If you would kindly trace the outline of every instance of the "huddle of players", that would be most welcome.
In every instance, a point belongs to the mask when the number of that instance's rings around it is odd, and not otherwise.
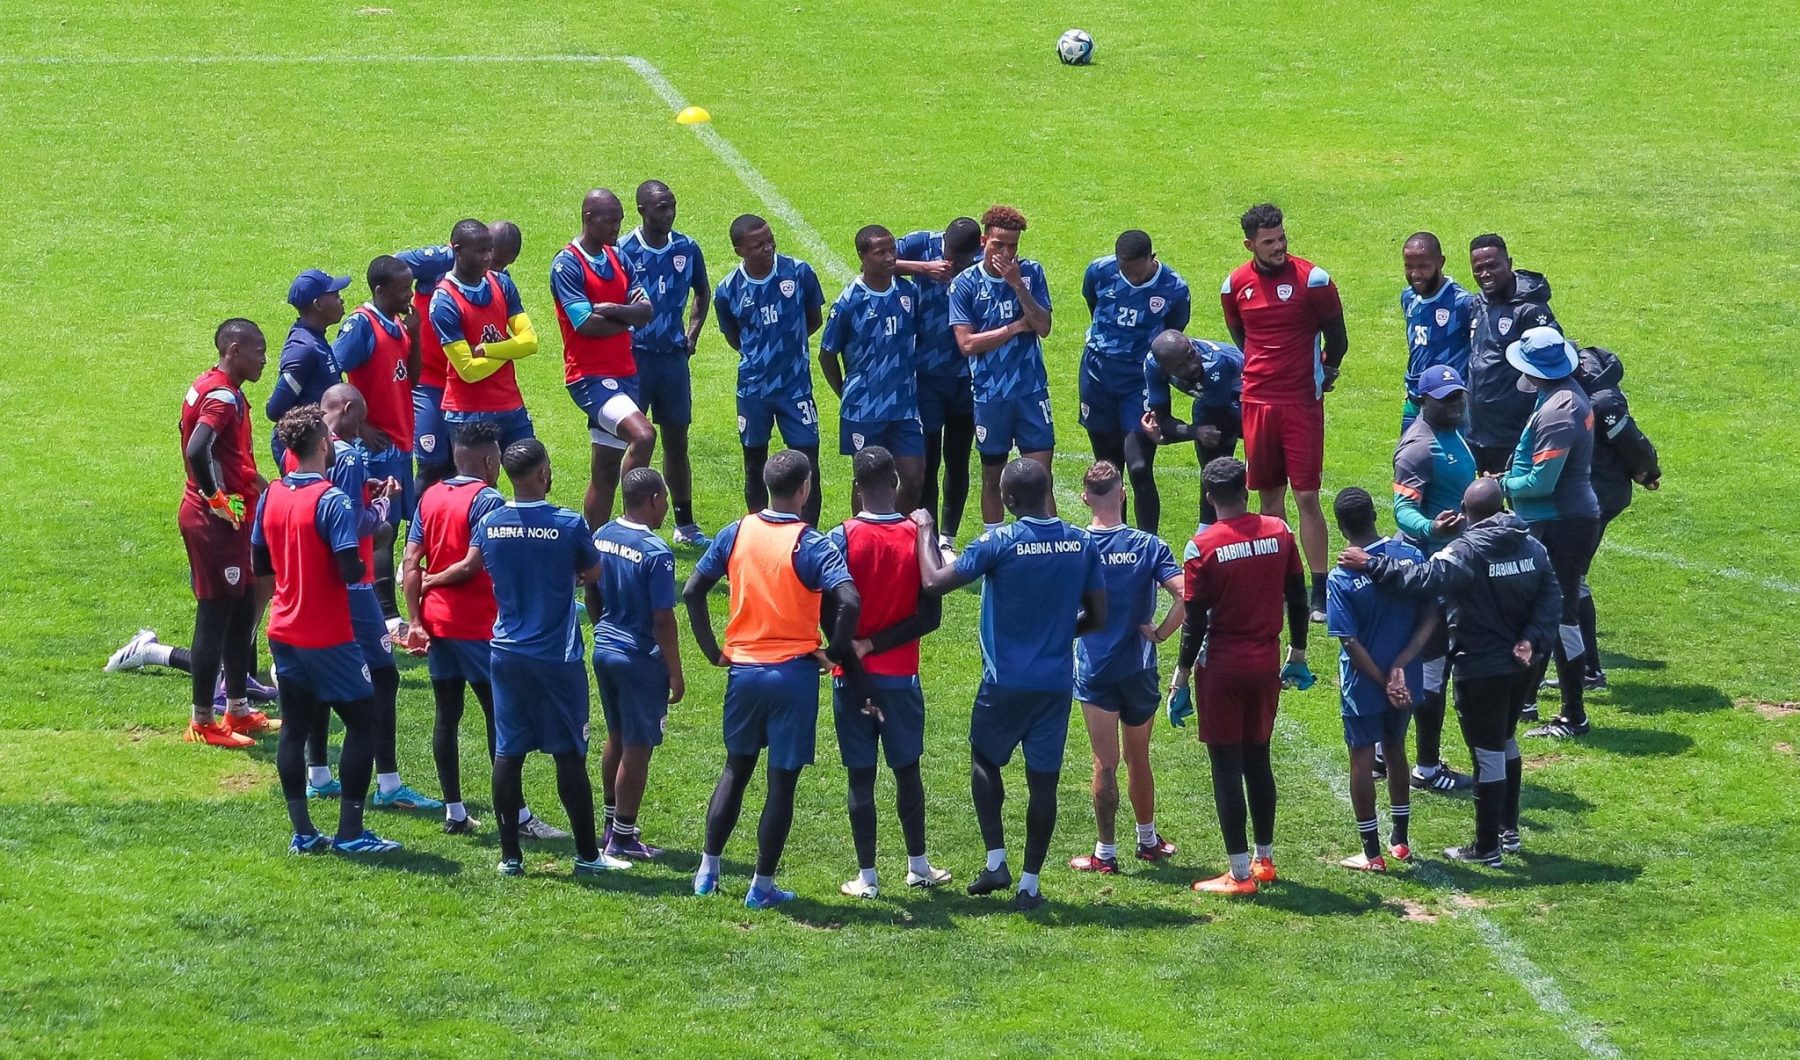
[[[1092,318],[1081,374],[1083,420],[1097,453],[1127,467],[1139,496],[1139,522],[1155,527],[1158,506],[1151,471],[1156,443],[1192,439],[1203,458],[1232,451],[1239,430],[1246,435],[1252,481],[1266,510],[1280,513],[1290,483],[1300,504],[1303,541],[1324,546],[1323,525],[1312,533],[1323,438],[1322,402],[1347,346],[1335,290],[1324,270],[1286,254],[1281,212],[1265,204],[1247,212],[1242,222],[1253,259],[1226,280],[1221,300],[1233,338],[1247,351],[1181,336],[1190,309],[1185,282],[1157,261],[1143,232],[1124,233],[1114,254],[1091,265],[1083,285]],[[916,232],[899,241],[877,225],[856,235],[862,272],[835,304],[819,353],[825,377],[843,399],[839,447],[848,455],[879,446],[892,455],[899,508],[915,504],[949,445],[945,521],[956,518],[955,450],[972,433],[983,463],[983,519],[989,532],[1000,527],[1001,469],[1013,449],[1047,470],[1054,441],[1040,342],[1049,329],[1049,298],[1041,267],[1016,255],[1024,218],[1008,207],[994,207],[976,224],[961,218],[942,235]],[[460,222],[448,247],[377,259],[369,271],[372,298],[342,330],[336,349],[323,346],[322,328],[342,317],[341,281],[309,270],[289,293],[300,314],[268,412],[306,398],[320,363],[342,362],[370,388],[366,417],[347,428],[332,423],[334,456],[363,437],[373,444],[363,479],[380,467],[399,471],[364,494],[358,521],[386,534],[410,504],[383,504],[389,494],[409,495],[403,446],[416,440],[422,483],[443,476],[444,429],[485,427],[465,440],[479,449],[488,433],[507,450],[532,434],[511,362],[536,351],[535,336],[508,275],[493,269],[496,254],[517,256],[517,228]],[[657,437],[637,401],[655,410],[660,428],[692,416],[684,356],[662,357],[646,347],[660,343],[677,355],[689,351],[705,315],[704,268],[697,245],[673,232],[674,198],[665,186],[649,181],[639,190],[638,205],[646,225],[634,234],[633,263],[663,258],[670,275],[626,265],[615,247],[623,209],[608,191],[591,192],[582,207],[582,234],[558,255],[552,269],[570,393],[589,415],[594,451],[586,509],[587,525],[605,524],[623,465],[645,463]],[[807,457],[810,485],[799,515],[813,523],[819,511],[816,409],[812,401],[806,337],[821,324],[818,282],[808,266],[777,254],[766,223],[749,215],[735,221],[730,235],[743,264],[721,285],[715,300],[723,333],[741,356],[737,399],[749,508],[761,508],[771,427],[780,425],[785,442]],[[1416,362],[1447,343],[1412,325],[1416,311],[1434,313],[1435,331],[1450,336],[1468,298],[1440,273],[1413,275],[1417,251],[1436,251],[1435,240],[1422,234],[1407,243],[1409,337]],[[203,716],[198,693],[192,738],[234,743],[271,724],[266,718],[237,724],[239,698],[227,687],[228,715],[222,723]],[[251,497],[264,488],[254,471],[225,483],[198,481],[190,450],[190,490],[220,520],[219,497]],[[427,617],[403,639],[433,657],[433,679],[482,685],[473,666],[439,665],[427,642],[486,640],[435,634]],[[1535,418],[1523,428],[1519,448],[1566,457],[1555,426]],[[403,320],[407,285],[425,286],[440,273],[427,302],[429,325]],[[1574,491],[1534,465],[1517,498],[1529,501],[1533,488],[1559,498]],[[387,548],[370,549],[373,534],[364,534],[358,584],[366,589]],[[677,497],[677,541],[705,543],[687,504]],[[1172,385],[1196,398],[1191,424],[1173,417],[1168,395]],[[1266,761],[1266,738],[1260,760],[1243,764],[1253,809]],[[377,727],[392,731],[392,694],[378,683]],[[246,321],[221,328],[221,372],[229,374],[227,350]],[[1496,304],[1516,305],[1519,286],[1503,260],[1512,291],[1495,281]],[[1326,579],[1314,568],[1311,611],[1321,611]],[[1559,662],[1581,660],[1566,632],[1559,640]],[[460,687],[451,712],[440,694],[440,730],[460,712]],[[1104,765],[1096,736],[1096,804],[1102,801]],[[702,292],[686,322],[681,321],[689,290]],[[1111,861],[1112,844],[1103,841],[1090,862]],[[412,615],[430,614],[408,583]],[[415,545],[427,520],[423,502],[411,536]],[[1409,368],[1409,412],[1416,402],[1413,383],[1423,376]],[[465,509],[459,516],[471,532],[481,516]],[[619,774],[616,757],[606,770],[609,792]],[[948,559],[953,533],[933,542]],[[1511,325],[1497,318],[1490,331],[1503,338]],[[1478,279],[1502,271],[1476,261]],[[1035,862],[1028,842],[1027,872],[1035,889]],[[244,643],[233,611],[233,649]],[[507,809],[497,794],[495,807],[508,827]],[[376,638],[388,665],[393,668],[385,638]],[[1584,537],[1577,540],[1562,551],[1579,554]],[[1477,320],[1472,331],[1478,346],[1484,326]],[[1526,320],[1529,308],[1513,310],[1514,320]],[[289,448],[278,430],[275,452]],[[1234,775],[1229,761],[1214,777]],[[940,309],[949,329],[933,324]],[[432,386],[442,372],[442,398]],[[224,666],[227,686],[237,666]],[[241,369],[236,382],[257,377]],[[233,403],[242,419],[241,392]]]

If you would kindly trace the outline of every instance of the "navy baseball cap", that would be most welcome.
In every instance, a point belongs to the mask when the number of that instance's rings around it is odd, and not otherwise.
[[[1454,369],[1447,365],[1435,365],[1428,368],[1421,374],[1418,385],[1418,393],[1433,399],[1442,400],[1455,393],[1466,392],[1466,386],[1462,378]]]
[[[1567,377],[1573,373],[1579,361],[1578,351],[1556,328],[1546,325],[1528,329],[1506,349],[1506,358],[1509,364],[1524,375],[1536,380],[1557,381]]]
[[[288,303],[296,309],[303,309],[325,294],[344,290],[352,282],[349,276],[335,277],[319,269],[307,269],[299,274],[291,284],[287,296]]]

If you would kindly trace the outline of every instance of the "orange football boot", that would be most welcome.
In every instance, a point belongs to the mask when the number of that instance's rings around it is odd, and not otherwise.
[[[233,731],[227,725],[216,719],[211,724],[205,725],[190,721],[185,738],[186,742],[196,742],[222,748],[243,749],[254,746],[255,741],[249,737]]]
[[[1253,879],[1238,880],[1228,872],[1217,877],[1195,882],[1191,889],[1197,892],[1239,896],[1256,894],[1258,887],[1257,882]]]
[[[272,719],[260,710],[253,710],[243,715],[224,715],[224,725],[233,732],[250,737],[276,732],[281,728],[280,719]]]
[[[1278,878],[1276,870],[1271,858],[1253,858],[1251,864],[1251,878],[1258,883],[1269,883],[1276,882]]]

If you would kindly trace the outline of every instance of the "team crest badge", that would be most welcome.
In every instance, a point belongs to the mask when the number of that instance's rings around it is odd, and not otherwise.
[[[1148,301],[1149,310],[1153,313],[1161,313],[1166,306],[1166,299],[1160,296],[1152,296]]]
[[[1511,331],[1513,322],[1511,318],[1502,317],[1497,322],[1497,330],[1499,335],[1504,337]]]
[[[241,580],[242,572],[240,566],[228,566],[223,569],[223,575],[227,584],[231,586],[237,586]]]
[[[687,259],[686,255],[681,254],[673,255],[672,262],[674,268],[678,271],[686,269]]]
[[[1435,313],[1435,321],[1438,327],[1446,326],[1450,320],[1450,311],[1446,308],[1438,308]]]
[[[582,730],[582,740],[585,742],[589,741],[590,737],[590,729],[591,723],[584,723]]]
[[[865,447],[865,436],[860,433],[853,433],[851,437],[853,448],[859,451]]]
[[[797,288],[796,281],[789,279],[780,281],[779,288],[783,297],[793,297]]]
[[[433,434],[423,434],[419,440],[419,445],[422,450],[428,454],[434,452],[437,444],[437,437]]]
[[[977,425],[976,430],[976,438],[978,442],[984,442],[987,436],[987,428],[983,425]]]
[[[899,304],[904,311],[910,312],[912,309],[912,301],[910,296],[902,294],[899,299]]]
[[[617,380],[612,378],[602,378],[602,385],[605,389],[612,390],[619,390],[619,384]]]
[[[380,638],[381,650],[385,653],[392,654],[392,643],[390,635],[384,633]]]
[[[741,415],[737,417],[737,428],[740,434],[743,434],[747,428],[747,421],[745,417]]]
[[[1089,404],[1085,402],[1080,402],[1080,415],[1082,420],[1084,421],[1090,416],[1090,409]]]
[[[372,679],[370,670],[366,662],[361,668],[361,675],[365,682],[370,682]]]
[[[1292,284],[1279,284],[1276,289],[1276,293],[1279,299],[1285,302],[1291,298],[1294,290]]]

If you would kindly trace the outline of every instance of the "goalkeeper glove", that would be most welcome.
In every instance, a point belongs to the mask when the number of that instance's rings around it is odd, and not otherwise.
[[[1316,682],[1316,678],[1304,661],[1286,663],[1282,668],[1280,674],[1283,687],[1293,688],[1302,691],[1310,689]]]
[[[241,527],[244,515],[243,498],[220,491],[204,496],[208,511],[214,516],[228,522],[236,529]]]
[[[1185,685],[1172,691],[1167,704],[1167,713],[1170,724],[1174,727],[1185,727],[1185,720],[1195,714],[1190,687]]]

